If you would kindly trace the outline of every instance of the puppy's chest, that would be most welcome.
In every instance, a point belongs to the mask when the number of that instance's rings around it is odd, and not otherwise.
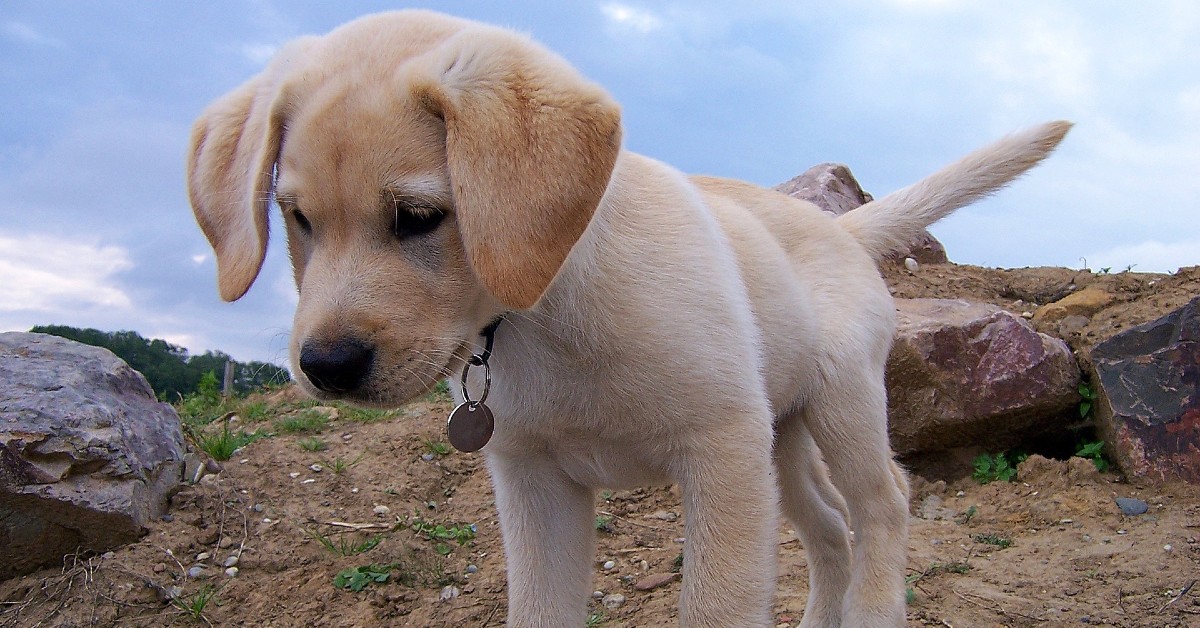
[[[552,453],[555,460],[567,475],[580,484],[594,488],[624,489],[655,484],[664,484],[672,481],[659,460],[655,460],[639,447],[626,442],[618,443],[598,441],[594,439],[568,439],[563,440]]]

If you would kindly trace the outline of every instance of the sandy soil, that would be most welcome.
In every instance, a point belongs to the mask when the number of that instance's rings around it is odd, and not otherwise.
[[[348,413],[313,433],[274,436],[251,443],[213,474],[176,495],[169,513],[141,542],[98,556],[71,556],[60,567],[0,583],[0,626],[238,626],[501,626],[506,615],[504,557],[488,477],[479,455],[437,452],[449,406],[437,401],[418,403],[371,422],[355,421]],[[914,469],[909,571],[913,596],[908,615],[910,626],[1200,626],[1200,548],[1200,486],[1144,484],[1097,470],[1085,459],[1056,460],[1033,456],[1021,466],[1017,481],[980,485],[969,477],[972,449],[909,462]],[[1088,285],[1101,287],[1117,298],[1067,337],[1080,350],[1129,326],[1149,321],[1200,294],[1200,267],[1169,275],[1087,273],[1062,269],[999,270],[940,264],[911,273],[895,267],[886,271],[897,295],[963,298],[991,302],[1022,313]],[[625,598],[613,609],[594,599],[592,626],[675,625],[679,577],[674,574],[684,538],[679,499],[670,486],[597,494],[596,591]],[[780,578],[775,609],[779,626],[797,626],[805,602],[807,577],[803,550],[786,524],[779,532]],[[357,592],[334,585],[339,571],[386,564],[387,582],[372,582]],[[1148,513],[1122,516],[1115,497],[1138,497],[1149,504]],[[422,532],[440,525],[471,540],[432,539]],[[315,437],[328,443],[324,451],[307,451],[299,443]],[[225,561],[237,555],[237,576],[225,576]]]

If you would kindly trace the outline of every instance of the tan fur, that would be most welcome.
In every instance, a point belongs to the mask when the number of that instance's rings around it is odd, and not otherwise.
[[[265,255],[267,199],[273,190],[283,211],[300,299],[291,342],[299,382],[314,396],[392,407],[423,393],[445,376],[457,379],[488,321],[507,311],[490,363],[496,433],[485,449],[508,555],[509,625],[558,627],[582,624],[592,583],[593,499],[596,488],[677,482],[682,490],[687,530],[679,621],[688,626],[770,626],[779,510],[793,521],[809,555],[810,591],[804,626],[893,626],[903,624],[908,487],[888,445],[883,369],[894,331],[894,307],[874,264],[911,234],[975,198],[994,191],[1048,155],[1070,125],[1046,124],[984,149],[912,187],[836,219],[807,203],[739,182],[684,174],[620,148],[619,110],[607,95],[550,52],[511,32],[426,12],[410,11],[367,17],[284,50],[266,71],[206,110],[196,124],[188,170],[189,192],[198,221],[217,253],[221,295],[234,300],[249,288]],[[398,198],[445,210],[446,219],[428,234],[397,239],[390,231]],[[319,366],[352,364],[347,355],[369,361],[352,383],[334,386],[311,377]],[[481,369],[471,369],[468,386],[481,390]]]

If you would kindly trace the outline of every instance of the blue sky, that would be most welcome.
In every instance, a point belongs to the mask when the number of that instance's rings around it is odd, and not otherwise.
[[[280,44],[302,34],[320,34],[365,13],[407,6],[430,8],[527,31],[607,88],[623,106],[626,146],[690,172],[731,176],[771,187],[824,160],[847,163],[868,191],[882,196],[1008,131],[1049,119],[1069,118],[1078,124],[1055,157],[995,198],[961,211],[933,229],[955,262],[1008,267],[1051,265],[1169,272],[1200,261],[1200,2],[864,0],[722,2],[552,1],[417,2],[405,5],[364,1],[81,2],[61,0],[4,0],[0,13],[0,331],[24,330],[35,324],[63,324],[163,337],[196,352],[218,348],[238,358],[283,362],[295,295],[281,240],[275,237],[263,275],[243,300],[225,305],[216,296],[214,260],[192,218],[182,181],[189,126],[206,104],[255,74]]]

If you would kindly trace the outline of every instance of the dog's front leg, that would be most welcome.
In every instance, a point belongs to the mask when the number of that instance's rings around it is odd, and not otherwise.
[[[684,502],[686,530],[680,612],[681,625],[689,628],[715,626],[773,626],[771,610],[775,586],[778,525],[778,490],[771,465],[771,440],[768,432],[755,438],[732,428],[689,453],[679,480]]]
[[[508,626],[520,628],[552,628],[584,625],[588,595],[591,590],[591,559],[594,542],[593,507],[594,492],[571,479],[553,461],[534,452],[516,457],[500,454],[489,456],[488,460],[494,486],[506,554],[509,604]]]

